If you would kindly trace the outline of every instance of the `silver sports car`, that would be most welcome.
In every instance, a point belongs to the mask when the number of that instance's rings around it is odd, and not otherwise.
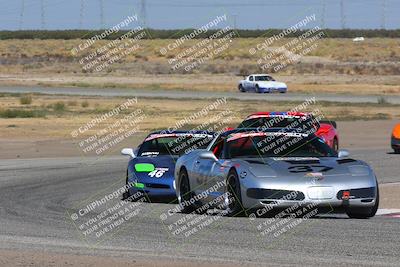
[[[187,212],[199,211],[200,207],[204,212],[204,204],[207,208],[222,208],[229,216],[247,215],[251,212],[272,206],[274,210],[287,209],[295,205],[302,207],[314,205],[320,214],[324,210],[347,213],[350,218],[366,218],[373,217],[378,209],[379,201],[379,193],[377,179],[371,167],[364,162],[349,158],[347,151],[342,150],[337,153],[330,148],[324,141],[313,134],[303,132],[299,129],[269,129],[261,132],[254,129],[236,129],[219,134],[206,149],[197,150],[178,158],[175,169],[175,181],[178,200],[182,211]]]

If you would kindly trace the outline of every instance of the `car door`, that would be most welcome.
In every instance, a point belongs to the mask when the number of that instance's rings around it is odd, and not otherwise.
[[[222,153],[224,141],[222,138],[217,140],[210,150],[214,153],[218,160],[218,161],[211,159],[203,159],[199,157],[195,160],[195,164],[196,174],[195,180],[196,188],[192,188],[196,194],[200,194],[205,191],[209,192],[209,196],[204,199],[208,201],[214,198],[220,194],[210,189],[219,184],[217,182],[221,180],[220,175],[221,175],[220,168],[223,160],[220,158]],[[223,187],[218,189],[223,190]]]
[[[249,89],[251,90],[255,90],[255,86],[256,82],[255,81],[255,76],[251,76],[250,82],[249,87],[250,85]]]
[[[245,89],[248,90],[252,90],[252,82],[254,79],[254,77],[253,76],[249,76],[247,80],[246,78],[245,85]]]

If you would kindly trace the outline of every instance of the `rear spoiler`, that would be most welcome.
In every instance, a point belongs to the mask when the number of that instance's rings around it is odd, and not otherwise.
[[[322,123],[327,124],[329,124],[332,125],[336,130],[337,126],[337,125],[335,121],[327,120],[323,120],[319,121],[320,125]]]

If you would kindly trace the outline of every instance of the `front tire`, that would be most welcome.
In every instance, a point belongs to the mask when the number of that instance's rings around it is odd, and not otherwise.
[[[243,87],[241,83],[238,88],[240,92],[245,92],[245,89]]]
[[[178,201],[182,208],[181,211],[183,213],[191,213],[195,210],[195,206],[192,204],[190,204],[190,200],[192,199],[194,195],[190,188],[189,178],[186,169],[182,169],[179,174],[179,182],[180,180],[179,189],[179,196]]]
[[[350,208],[346,211],[347,215],[351,218],[358,219],[366,219],[375,216],[376,213],[378,209],[379,203],[379,189],[377,184],[377,194],[375,204],[373,207],[361,208]]]
[[[129,190],[129,188],[127,188],[125,192],[123,192],[122,196],[122,200],[125,200],[129,199],[130,195]],[[127,169],[126,174],[126,186],[128,187],[129,171]]]
[[[227,196],[229,200],[229,203],[226,203],[227,207],[227,216],[236,217],[244,216],[245,214],[242,202],[240,184],[238,176],[235,170],[231,170],[228,175],[227,182]]]
[[[400,149],[394,149],[394,153],[396,154],[400,154]]]
[[[255,89],[256,93],[261,93],[260,90],[259,86],[260,85],[256,84]]]

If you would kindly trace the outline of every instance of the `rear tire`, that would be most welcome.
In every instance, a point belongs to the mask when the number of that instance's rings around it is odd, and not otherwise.
[[[255,89],[256,93],[261,93],[259,88],[258,84],[256,84]]]
[[[227,216],[236,217],[244,216],[245,212],[242,203],[240,184],[238,176],[235,170],[231,170],[228,175],[227,182],[227,190],[229,201],[230,202],[225,204],[227,204]]]
[[[350,208],[346,211],[347,215],[351,218],[358,219],[366,219],[375,216],[376,213],[378,209],[379,203],[379,189],[377,184],[377,194],[375,204],[373,207],[363,208]]]
[[[240,92],[245,92],[245,90],[241,84],[240,84],[238,88]]]
[[[181,211],[183,213],[191,213],[196,210],[195,209],[194,205],[190,204],[190,200],[192,199],[194,195],[190,188],[189,178],[186,169],[182,169],[179,174],[179,179],[180,183],[179,188],[179,196],[178,200],[182,208]]]
[[[339,143],[337,138],[335,137],[333,141],[333,147],[332,147],[335,152],[338,152],[339,148]]]
[[[400,154],[400,149],[394,149],[394,153],[396,154]]]

